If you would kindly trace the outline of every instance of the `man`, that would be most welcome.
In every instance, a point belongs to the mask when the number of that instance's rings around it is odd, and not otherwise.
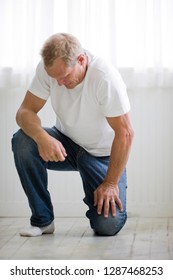
[[[90,221],[91,227],[96,234],[107,236],[114,235],[124,226],[126,219],[126,173],[125,168],[129,154],[133,136],[133,131],[129,116],[130,106],[125,86],[117,70],[102,60],[83,49],[79,41],[70,34],[59,33],[50,37],[45,43],[41,52],[42,60],[38,65],[35,76],[17,113],[16,120],[21,129],[13,136],[12,145],[16,167],[24,190],[28,199],[32,214],[30,227],[19,232],[23,236],[36,236],[54,232],[54,215],[50,195],[47,188],[47,169],[71,171],[78,171],[82,179],[85,196],[84,200],[89,209],[86,214]],[[56,125],[52,128],[43,128],[37,114],[45,104],[50,96],[56,116]]]

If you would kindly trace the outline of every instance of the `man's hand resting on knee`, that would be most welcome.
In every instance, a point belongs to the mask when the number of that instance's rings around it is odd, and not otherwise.
[[[94,195],[94,206],[97,206],[97,212],[100,216],[103,210],[104,217],[107,218],[108,216],[109,210],[111,210],[112,216],[116,216],[116,203],[120,210],[121,211],[123,211],[122,203],[119,197],[119,189],[118,185],[112,185],[107,182],[104,182],[95,190]]]

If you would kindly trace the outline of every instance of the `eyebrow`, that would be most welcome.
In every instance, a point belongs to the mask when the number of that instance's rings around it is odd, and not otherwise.
[[[64,73],[63,77],[61,74],[61,76],[57,78],[57,76],[56,75],[52,75],[47,73],[48,75],[54,79],[63,79],[67,77],[67,76],[71,74],[72,70],[70,72],[68,71],[65,73]],[[46,72],[47,72],[47,71],[46,70]]]

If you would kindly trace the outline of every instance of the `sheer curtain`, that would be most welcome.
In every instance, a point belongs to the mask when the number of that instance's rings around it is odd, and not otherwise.
[[[40,59],[39,53],[42,45],[46,38],[52,34],[58,32],[68,32],[73,34],[79,38],[84,47],[112,62],[121,72],[128,87],[173,87],[173,11],[173,0],[0,0],[0,16],[1,20],[0,31],[1,44],[0,45],[0,87],[14,87],[25,86],[29,83],[34,71],[36,65]]]

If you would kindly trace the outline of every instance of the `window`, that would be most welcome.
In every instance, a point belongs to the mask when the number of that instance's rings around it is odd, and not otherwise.
[[[173,56],[173,0],[81,0],[1,0],[0,5],[0,11],[1,23],[0,27],[1,39],[0,50],[1,54],[0,67],[0,86],[15,86],[26,85],[30,80],[33,73],[34,69],[40,58],[39,53],[41,47],[46,38],[57,32],[68,32],[77,36],[82,43],[84,47],[108,60],[121,70],[125,68],[124,74],[128,71],[132,71],[130,75],[125,74],[125,79],[135,73],[139,73],[143,75],[148,75],[147,82],[152,76],[152,83],[157,85],[157,81],[162,81],[162,86],[172,86]]]

